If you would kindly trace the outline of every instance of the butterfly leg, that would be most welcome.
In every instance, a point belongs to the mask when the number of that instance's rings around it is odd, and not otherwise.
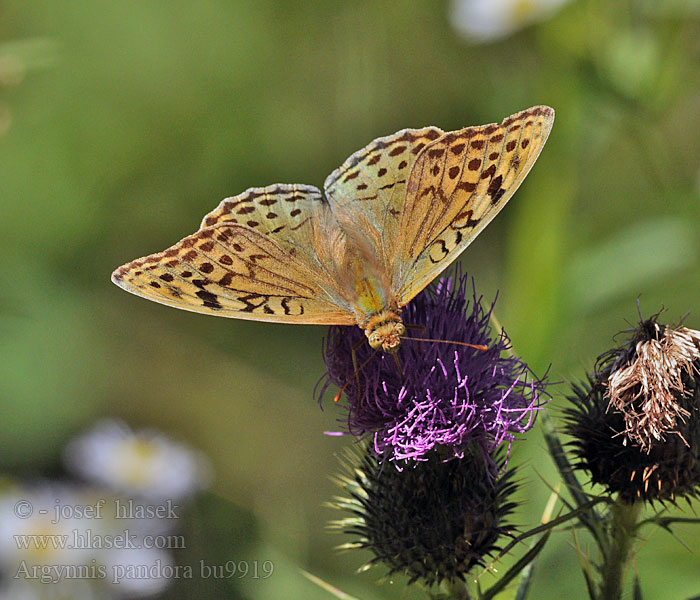
[[[339,333],[337,342],[334,347],[333,352],[337,351],[342,345],[344,341],[346,333],[346,328],[344,327],[338,327]]]
[[[365,343],[366,343],[365,339],[360,339],[356,344],[351,347],[351,353],[354,371],[356,382],[357,387],[356,387],[358,398],[358,403],[357,410],[359,414],[360,408],[360,404],[362,399],[362,395],[360,392],[360,388],[359,371],[361,367],[358,367],[357,356],[357,350]]]
[[[393,353],[392,355],[399,372],[402,383],[404,379],[404,376],[402,368],[400,364],[400,362],[396,353]]]

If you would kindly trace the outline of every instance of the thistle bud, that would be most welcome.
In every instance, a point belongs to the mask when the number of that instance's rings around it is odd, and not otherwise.
[[[493,480],[478,452],[461,459],[446,460],[433,451],[413,468],[400,471],[382,464],[372,448],[360,455],[353,451],[347,454],[346,473],[338,477],[337,481],[348,497],[335,499],[331,506],[352,513],[351,517],[331,522],[331,528],[354,536],[355,540],[340,547],[369,549],[375,556],[360,570],[382,563],[393,573],[405,573],[411,582],[420,581],[428,586],[442,582],[464,581],[466,574],[476,566],[485,564],[486,558],[499,549],[498,539],[511,528],[506,519],[516,505],[511,498],[516,487],[510,470]],[[493,459],[498,466],[503,467],[504,458],[502,453]]]

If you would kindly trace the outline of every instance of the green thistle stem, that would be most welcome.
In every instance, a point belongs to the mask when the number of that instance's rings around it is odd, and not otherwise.
[[[626,574],[631,560],[638,518],[642,508],[642,503],[626,504],[618,500],[612,507],[610,515],[611,519],[610,544],[604,557],[604,563],[601,567],[602,578],[600,600],[617,600],[621,598]]]
[[[461,581],[454,581],[449,584],[449,594],[450,600],[470,600],[470,596],[467,587],[465,583]]]

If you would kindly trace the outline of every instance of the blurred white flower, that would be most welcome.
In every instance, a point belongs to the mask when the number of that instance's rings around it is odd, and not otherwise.
[[[11,488],[0,495],[0,580],[5,583],[0,588],[0,599],[25,600],[44,599],[78,600],[146,597],[163,591],[175,574],[172,568],[173,560],[169,551],[163,548],[185,546],[182,537],[144,535],[143,519],[119,518],[117,507],[126,500],[100,494],[95,490],[51,482],[43,482],[31,486]],[[176,546],[167,546],[174,541]]]
[[[465,39],[473,43],[483,43],[497,40],[533,23],[544,20],[559,8],[571,0],[453,0],[450,17],[453,26]]]
[[[105,486],[116,492],[131,498],[136,497],[151,501],[180,500],[207,486],[211,477],[210,464],[204,455],[153,430],[134,431],[123,422],[114,420],[101,420],[90,430],[73,440],[67,447],[64,454],[67,467],[76,474],[93,483]]]
[[[107,600],[104,594],[97,592],[90,581],[82,580],[68,580],[48,585],[39,581],[29,581],[20,579],[6,582],[4,586],[0,587],[0,600]]]
[[[25,488],[14,488],[0,497],[0,570],[13,577],[21,578],[36,565],[64,565],[68,566],[87,565],[95,555],[90,548],[75,547],[73,543],[75,534],[90,528],[98,535],[102,535],[104,522],[100,519],[84,519],[78,517],[73,507],[95,505],[93,498],[80,494],[79,490],[67,485],[47,483]],[[68,507],[62,512],[63,507]]]

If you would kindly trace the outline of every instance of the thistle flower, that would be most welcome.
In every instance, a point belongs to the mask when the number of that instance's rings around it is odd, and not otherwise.
[[[149,430],[134,431],[126,424],[120,421],[105,419],[95,424],[91,429],[70,442],[63,455],[68,469],[90,482],[101,485],[132,498],[140,498],[152,501],[172,500],[177,501],[187,497],[206,486],[210,478],[210,468],[208,460],[200,453],[169,438],[160,432]]]
[[[357,344],[364,336],[358,328],[331,327],[324,350],[327,378],[320,391],[321,399],[332,382],[343,390],[347,399],[347,429],[354,435],[373,434],[376,453],[400,465],[428,459],[425,455],[438,448],[447,457],[463,457],[466,448],[475,442],[486,458],[503,442],[510,444],[517,434],[525,432],[532,426],[544,387],[543,380],[532,376],[527,365],[518,358],[501,355],[511,347],[505,332],[495,339],[490,336],[489,322],[493,306],[486,312],[474,288],[468,293],[469,277],[458,273],[453,277],[445,277],[425,290],[403,309],[402,320],[410,326],[418,323],[424,330],[416,329],[415,337],[486,346],[486,350],[445,343],[405,340],[396,352],[400,369],[391,355],[375,352],[366,344]],[[356,353],[356,371],[352,352]]]
[[[595,371],[586,382],[573,386],[572,404],[565,410],[567,433],[573,437],[572,446],[580,467],[588,471],[593,482],[604,486],[612,493],[618,493],[621,500],[630,503],[636,500],[663,501],[700,495],[700,349],[697,344],[699,332],[684,328],[673,329],[659,324],[655,317],[641,323],[628,342],[601,355]]]
[[[329,506],[352,513],[351,517],[331,522],[331,529],[354,536],[356,541],[345,544],[340,548],[367,548],[375,555],[360,570],[365,570],[382,562],[391,573],[404,573],[411,583],[419,580],[429,586],[445,582],[464,581],[466,574],[477,565],[483,566],[487,557],[499,550],[498,539],[511,528],[506,519],[516,505],[510,498],[516,487],[511,470],[494,480],[478,452],[467,454],[463,460],[446,460],[433,451],[413,468],[401,472],[384,466],[370,446],[360,454],[353,450],[347,452],[346,473],[337,477],[337,482],[349,497],[337,497]],[[493,458],[499,469],[504,467],[504,452]]]

